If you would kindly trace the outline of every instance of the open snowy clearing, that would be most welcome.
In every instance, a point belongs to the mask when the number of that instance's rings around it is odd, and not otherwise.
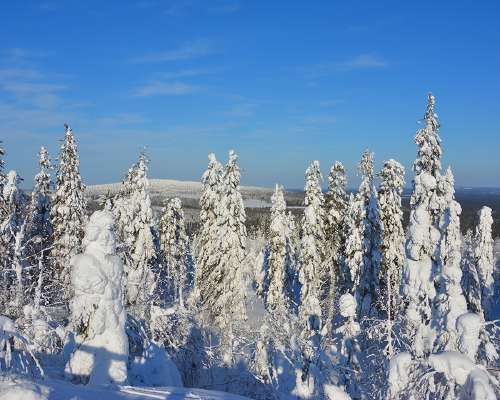
[[[244,400],[248,398],[228,393],[198,389],[167,387],[160,388],[132,387],[128,386],[106,387],[75,385],[67,382],[55,380],[46,380],[41,383],[35,383],[24,380],[10,380],[0,383],[0,400],[65,400],[69,399],[74,400],[145,400],[149,399],[174,400]]]

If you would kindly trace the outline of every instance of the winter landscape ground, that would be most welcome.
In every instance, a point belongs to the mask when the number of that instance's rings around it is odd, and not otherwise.
[[[423,127],[414,135],[417,148],[407,222],[403,216],[404,166],[392,159],[385,161],[376,181],[371,151],[363,152],[359,166],[360,188],[348,192],[345,167],[338,160],[331,167],[324,192],[319,161],[312,161],[305,173],[305,192],[289,192],[292,202],[304,195],[304,199],[288,209],[283,186],[277,185],[274,190],[241,186],[237,154],[231,150],[225,166],[211,153],[200,183],[148,179],[148,158],[142,152],[121,183],[85,187],[80,176],[78,148],[72,129],[67,126],[58,158],[55,187],[52,191],[50,157],[43,147],[39,153],[39,169],[32,192],[24,193],[16,171],[2,172],[2,262],[0,334],[0,399],[108,398],[113,399],[238,399],[238,395],[256,399],[350,399],[373,398],[398,399],[497,399],[499,392],[499,351],[498,256],[500,241],[494,242],[492,208],[482,205],[467,226],[460,223],[462,207],[456,199],[452,169],[441,168],[442,149],[434,96],[429,93]],[[191,201],[192,226],[188,233],[183,203]],[[260,215],[248,226],[247,212],[258,209]]]
[[[500,103],[499,0],[419,1],[161,0],[32,0],[1,2],[0,13],[0,400],[500,400],[500,121],[497,108]]]

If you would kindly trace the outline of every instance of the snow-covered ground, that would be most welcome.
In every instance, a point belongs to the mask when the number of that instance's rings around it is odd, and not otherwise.
[[[146,388],[125,386],[103,387],[86,385],[76,385],[63,381],[47,379],[42,382],[35,382],[24,380],[13,380],[0,381],[0,400],[107,400],[146,400],[150,399],[173,400],[248,400],[247,398],[222,392],[185,388],[166,387],[160,388]]]

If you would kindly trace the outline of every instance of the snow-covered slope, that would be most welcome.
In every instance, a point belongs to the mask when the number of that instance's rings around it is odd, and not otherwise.
[[[144,388],[125,386],[107,387],[76,385],[63,381],[47,379],[41,383],[36,383],[25,380],[13,380],[0,381],[0,400],[65,400],[69,399],[76,400],[147,400],[155,399],[168,400],[249,400],[247,398],[227,393],[197,389],[167,387],[161,388]]]
[[[149,179],[151,196],[159,196],[163,198],[169,198],[178,197],[182,199],[199,199],[203,185],[199,182],[191,181],[182,181],[167,179]],[[268,188],[249,186],[242,186],[241,191],[246,207],[255,208],[270,207],[270,200],[273,190]],[[113,194],[117,193],[122,188],[121,183],[111,183],[107,184],[91,185],[86,188],[86,195],[94,199],[100,196],[108,193]]]
[[[201,182],[191,181],[182,181],[167,179],[149,179],[151,193],[163,194],[169,197],[198,198],[201,193],[202,186]],[[109,191],[111,193],[115,193],[119,191],[121,187],[121,183],[112,183],[108,184],[91,185],[87,187],[87,194],[92,196],[105,194]],[[272,189],[268,188],[249,186],[242,186],[241,190],[244,196],[251,198],[269,198],[272,194]]]

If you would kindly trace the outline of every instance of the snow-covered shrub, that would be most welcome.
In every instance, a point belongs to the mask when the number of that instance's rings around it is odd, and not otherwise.
[[[151,334],[155,342],[163,346],[177,367],[185,385],[189,387],[195,387],[203,384],[203,375],[205,366],[207,359],[202,332],[195,319],[195,317],[190,310],[182,307],[176,306],[166,309],[153,306],[151,310],[151,322],[150,324]]]
[[[28,338],[19,330],[14,321],[9,318],[4,316],[0,316],[0,374],[13,374],[28,375],[34,377],[44,377],[44,372],[32,350],[32,345]]]

